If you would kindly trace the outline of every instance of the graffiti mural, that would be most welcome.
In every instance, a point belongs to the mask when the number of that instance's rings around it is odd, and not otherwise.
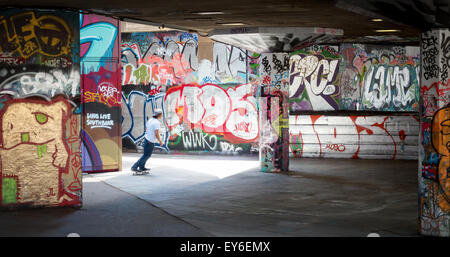
[[[416,47],[409,47],[391,46],[393,47],[353,44],[341,44],[342,63],[341,66],[342,72],[340,76],[342,92],[340,108],[348,110],[401,111],[418,111],[419,87],[419,49]]]
[[[80,204],[80,192],[81,188],[80,175],[81,165],[79,147],[75,145],[79,139],[77,130],[67,129],[67,126],[76,126],[77,118],[70,118],[72,105],[63,98],[56,98],[50,102],[43,100],[7,100],[1,110],[0,119],[2,120],[1,143],[0,151],[1,161],[2,195],[1,193],[2,204],[27,205],[42,205],[46,206],[55,205],[67,205]],[[70,184],[62,183],[64,175],[69,178]]]
[[[120,170],[121,164],[121,134],[120,130],[121,104],[121,83],[120,40],[119,21],[112,18],[96,15],[85,14],[80,16],[80,46],[81,68],[81,79],[83,110],[82,129],[81,133],[83,158],[83,172],[115,171]]]
[[[148,32],[144,33],[122,33],[122,47],[121,51],[122,57],[122,85],[147,85],[148,87],[155,86],[167,86],[178,85],[195,81],[196,74],[195,73],[198,69],[197,49],[198,43],[198,39],[196,34],[177,32],[167,32],[155,33]]]
[[[79,14],[74,12],[42,10],[36,11],[9,9],[1,12],[0,29],[2,30],[0,48],[0,120],[1,124],[0,139],[0,208],[8,208],[48,206],[81,206],[81,146],[79,133],[80,127],[80,86],[79,63]]]
[[[134,149],[138,146],[141,147],[143,143],[146,122],[151,118],[155,109],[164,109],[164,93],[158,93],[153,95],[141,92],[145,86],[141,85],[142,86],[132,86],[124,87],[122,93],[122,138],[128,140],[128,145],[124,140],[124,147]],[[170,150],[167,145],[168,137],[168,130],[164,122],[159,131],[161,139],[164,143],[164,145],[155,144],[155,147],[167,152]],[[167,119],[167,113],[163,112],[163,122]]]
[[[289,83],[289,55],[282,53],[274,53],[272,54],[262,54],[260,71],[262,82],[259,89],[259,111],[260,119],[259,119],[261,130],[259,144],[259,154],[261,165],[261,171],[266,172],[273,172],[288,171],[289,163],[289,158],[288,154],[289,148]]]
[[[290,153],[295,157],[336,158],[371,159],[417,159],[417,153],[419,125],[419,121],[417,116],[410,115],[394,116],[365,116],[361,115],[349,116],[309,115],[296,115],[290,117],[289,133],[290,135]]]
[[[420,120],[420,130],[419,173],[419,229],[422,235],[443,236],[450,236],[450,183],[448,177],[448,173],[450,166],[450,118],[450,83],[448,65],[448,43],[450,39],[450,31],[446,29],[444,30],[433,30],[422,34],[421,43],[422,67],[422,72],[420,90],[421,97]]]
[[[290,111],[315,110],[339,110],[339,104],[340,87],[339,82],[339,53],[330,47],[318,47],[318,49],[310,48],[310,49],[299,51],[291,54],[290,61],[289,77],[290,85],[289,93],[290,101]]]

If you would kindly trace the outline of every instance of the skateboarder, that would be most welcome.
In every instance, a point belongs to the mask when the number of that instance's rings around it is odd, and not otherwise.
[[[159,134],[159,130],[161,125],[161,120],[163,116],[162,110],[158,109],[154,111],[153,118],[149,119],[146,124],[146,130],[144,138],[144,153],[136,163],[132,166],[131,170],[135,172],[148,172],[149,169],[145,168],[145,165],[147,161],[151,156],[155,145],[158,141],[162,147],[163,144]]]

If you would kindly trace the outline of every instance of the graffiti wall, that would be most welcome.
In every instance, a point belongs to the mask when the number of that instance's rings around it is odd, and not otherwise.
[[[290,86],[289,90],[290,104],[290,108],[291,112],[295,112],[309,110],[338,110],[340,93],[339,69],[340,57],[339,52],[335,49],[327,46],[321,47],[316,46],[292,53],[289,62],[289,80]]]
[[[198,83],[201,84],[209,83],[218,84],[242,84],[253,83],[258,79],[259,63],[259,58],[260,54],[254,53],[244,49],[214,41],[213,48],[213,62],[206,59],[201,60],[198,73]]]
[[[384,46],[353,44],[341,44],[339,48],[327,46],[314,46],[290,54],[290,111],[298,115],[302,111],[328,111],[347,110],[370,111],[418,112],[419,86],[419,47]]]
[[[316,115],[290,115],[289,130],[290,154],[295,157],[333,158],[390,159],[417,159],[418,150],[418,141],[419,121],[418,116],[412,115],[366,116],[361,115],[349,116]]]
[[[422,62],[421,66],[422,72],[420,90],[421,97],[420,120],[420,130],[419,179],[419,227],[421,234],[425,235],[440,236],[450,236],[450,181],[449,177],[450,163],[450,72],[448,67],[450,66],[450,31],[446,29],[444,30],[433,30],[422,34],[421,41],[421,54]]]
[[[145,124],[148,119],[156,108],[160,109],[164,109],[164,101],[165,93],[169,87],[180,85],[196,81],[198,67],[197,52],[198,39],[196,34],[192,34],[183,32],[159,32],[157,33],[147,32],[141,33],[122,33],[121,61],[122,63],[122,135],[124,148],[134,150],[138,149],[142,146],[145,130]],[[157,144],[156,148],[165,152],[169,151],[168,144],[168,128],[166,124],[159,132],[164,145]],[[163,120],[165,125],[167,115],[165,112]]]
[[[83,172],[93,172],[119,170],[121,169],[121,126],[120,122],[121,116],[121,77],[120,48],[120,31],[119,21],[115,19],[97,15],[82,14],[80,17],[80,46],[81,68],[81,83],[83,108],[81,137],[82,141]]]
[[[259,157],[261,164],[261,171],[266,172],[271,172],[288,171],[289,163],[289,158],[288,154],[289,148],[289,61],[289,55],[284,53],[272,53],[270,54],[262,54],[260,71],[262,82],[259,88],[259,118],[261,130],[259,144]]]
[[[420,55],[418,47],[384,46],[353,44],[343,44],[339,47],[342,58],[340,80],[341,91],[340,104],[340,109],[347,110],[360,110],[401,112],[405,111],[418,112],[419,90],[419,63]]]
[[[64,11],[8,9],[0,12],[0,81],[0,120],[1,124],[0,139],[0,208],[7,208],[47,206],[81,206],[82,195],[81,172],[80,113],[79,31],[79,13]]]
[[[166,124],[169,131],[169,148],[172,150],[183,150],[190,151],[194,150],[219,152],[220,153],[249,153],[252,149],[252,143],[256,143],[259,136],[259,130],[257,106],[256,99],[253,95],[252,84],[232,86],[209,84],[200,85],[196,84],[188,84],[169,88],[164,98],[164,110],[166,117]]]
[[[214,42],[213,53],[214,62],[204,59],[198,65],[197,56],[197,36],[193,34],[173,32],[163,33],[140,33],[122,34],[122,127],[123,147],[129,149],[140,149],[145,131],[145,124],[155,109],[162,109],[164,126],[160,131],[163,146],[156,146],[163,152],[177,151],[228,154],[240,154],[258,151],[259,125],[255,92],[259,63],[259,55],[234,47]]]

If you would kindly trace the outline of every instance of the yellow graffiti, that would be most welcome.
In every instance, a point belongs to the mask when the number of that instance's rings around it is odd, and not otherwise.
[[[59,17],[51,15],[43,15],[36,19],[35,13],[31,11],[13,15],[10,19],[12,30],[11,32],[8,28],[7,19],[0,20],[0,30],[2,42],[0,44],[1,52],[9,52],[8,54],[18,52],[22,57],[27,58],[37,53],[52,57],[67,55],[71,52],[71,30],[65,21]]]

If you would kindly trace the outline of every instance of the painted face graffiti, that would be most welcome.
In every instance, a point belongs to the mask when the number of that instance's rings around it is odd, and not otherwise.
[[[73,201],[75,196],[64,191],[61,182],[62,173],[69,173],[70,148],[65,139],[66,124],[71,111],[71,105],[61,97],[50,102],[39,100],[10,100],[2,110],[1,114],[2,128],[0,155],[1,155],[1,165],[0,178],[7,183],[8,190],[2,190],[8,195],[2,195],[3,204],[34,204],[38,205],[47,204],[61,204],[65,201]],[[14,184],[16,188],[10,187]]]

